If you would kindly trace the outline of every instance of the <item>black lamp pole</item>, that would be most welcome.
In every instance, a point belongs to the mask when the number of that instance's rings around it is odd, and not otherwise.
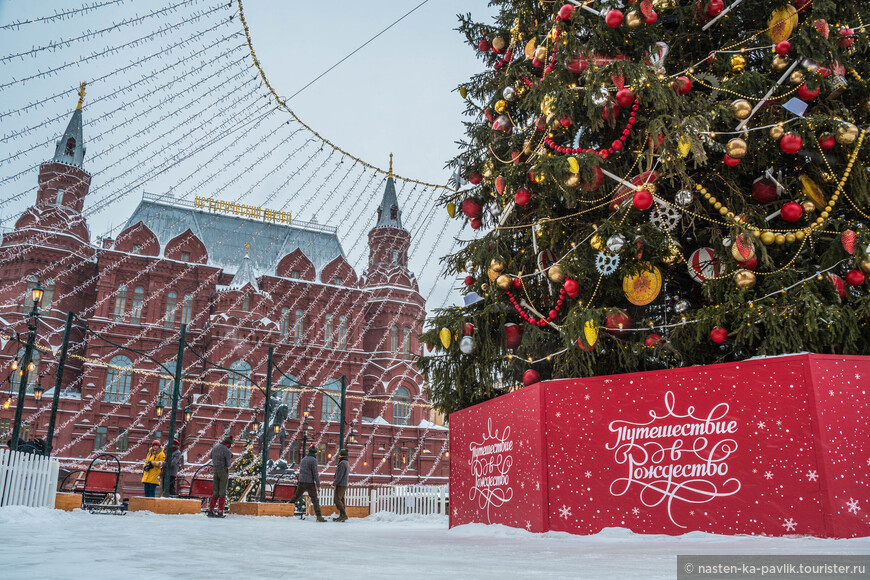
[[[67,317],[59,360],[56,375],[56,380],[52,400],[51,412],[46,439],[46,443],[45,452],[46,456],[50,456],[53,445],[53,440],[59,397],[62,385],[63,375],[68,349],[71,328],[74,315],[70,310]]]
[[[269,424],[272,383],[273,361],[273,348],[271,345],[268,350],[265,399],[264,411],[265,415],[262,430],[263,434],[261,463],[260,484],[260,502],[266,502],[266,489],[267,463],[269,456],[269,448],[272,425]]]
[[[183,367],[183,355],[185,346],[186,332],[186,324],[181,324],[179,340],[179,346],[176,364],[173,389],[171,400],[171,409],[169,439],[167,445],[167,452],[164,460],[165,464],[163,484],[163,497],[169,497],[171,477],[171,460],[174,449],[174,445],[173,441],[175,437],[176,427],[176,419],[181,387]]]
[[[19,446],[19,438],[25,400],[29,371],[29,367],[32,360],[32,355],[36,337],[37,325],[39,313],[38,308],[39,302],[42,298],[43,290],[37,279],[35,287],[31,291],[31,296],[33,303],[33,308],[29,314],[28,333],[24,356],[19,376],[20,380],[18,396],[16,404],[12,437],[10,447],[12,450],[17,451]]]

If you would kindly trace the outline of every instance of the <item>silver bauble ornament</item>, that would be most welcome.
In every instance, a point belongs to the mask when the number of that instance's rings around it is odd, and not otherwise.
[[[722,241],[722,245],[727,248],[731,246],[733,242],[730,236],[725,236]]]
[[[459,347],[461,352],[465,354],[471,354],[474,350],[475,346],[473,338],[470,336],[464,336],[460,341]]]
[[[592,92],[591,98],[592,102],[597,106],[601,106],[606,104],[610,99],[610,94],[608,90],[603,86],[600,90]]]
[[[512,101],[516,99],[516,91],[514,87],[508,86],[503,91],[503,98],[507,101]]]
[[[624,236],[618,234],[609,237],[606,242],[606,246],[607,250],[613,253],[619,253],[624,246],[626,241]]]
[[[690,190],[686,189],[682,189],[677,192],[675,196],[675,202],[679,205],[683,207],[687,207],[692,203],[693,199],[693,194]]]
[[[681,313],[689,309],[690,305],[688,300],[683,299],[679,301],[675,304],[674,309],[677,313]]]

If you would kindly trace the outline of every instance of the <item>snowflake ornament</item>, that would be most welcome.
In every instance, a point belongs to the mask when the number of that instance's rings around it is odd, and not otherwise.
[[[858,505],[859,501],[851,498],[846,504],[848,507],[848,511],[856,515],[861,508]]]
[[[571,508],[564,505],[559,509],[560,515],[561,518],[567,519],[571,514]]]
[[[795,530],[797,525],[796,521],[792,518],[787,519],[782,525],[786,528],[786,531],[793,531]]]
[[[814,471],[809,471],[807,474],[807,478],[811,481],[817,481],[818,477],[818,473],[817,472],[813,470]]]

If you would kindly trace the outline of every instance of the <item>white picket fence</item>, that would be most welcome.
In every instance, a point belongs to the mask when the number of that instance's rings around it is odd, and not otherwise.
[[[391,512],[402,515],[407,514],[447,514],[448,500],[448,486],[401,485],[403,486],[369,487],[361,487],[351,486],[346,490],[345,500],[347,507],[370,507],[370,514],[381,512]],[[324,486],[318,490],[320,505],[334,505],[334,488]]]
[[[59,469],[59,462],[52,458],[0,448],[0,506],[21,505],[35,507],[45,507],[54,508],[56,491]]]

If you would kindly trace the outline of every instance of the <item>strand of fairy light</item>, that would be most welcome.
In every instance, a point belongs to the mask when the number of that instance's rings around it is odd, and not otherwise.
[[[0,26],[0,30],[20,29],[22,26],[39,22],[50,22],[56,20],[62,20],[72,16],[88,13],[104,6],[122,4],[128,0],[102,0],[89,5],[84,5],[80,8],[72,9],[61,12],[56,12],[54,15],[18,21]]]

